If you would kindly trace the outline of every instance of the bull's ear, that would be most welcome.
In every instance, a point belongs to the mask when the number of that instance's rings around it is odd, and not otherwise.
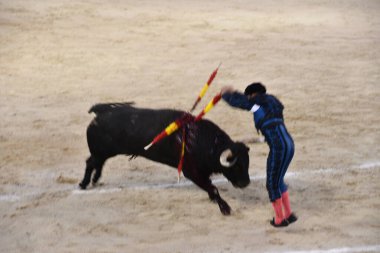
[[[237,145],[233,151],[235,153],[237,152],[235,151],[240,152],[245,152],[243,151],[249,152],[250,148],[248,147],[247,143],[243,142],[239,142],[237,143],[241,145]]]

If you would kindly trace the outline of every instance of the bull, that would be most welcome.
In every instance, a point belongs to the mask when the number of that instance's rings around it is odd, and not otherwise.
[[[133,107],[133,103],[114,103],[110,104],[96,104],[89,111],[96,115],[87,128],[87,141],[91,156],[87,159],[84,178],[79,185],[81,189],[86,189],[92,179],[92,184],[96,184],[101,176],[103,166],[106,160],[120,154],[129,155],[133,158],[139,156],[176,168],[180,159],[182,131],[178,131],[164,139],[147,150],[143,148],[160,132],[170,123],[181,117],[193,117],[183,111],[167,109],[146,109]],[[227,215],[231,214],[231,209],[227,202],[221,198],[217,188],[213,185],[210,176],[221,172],[236,188],[244,188],[251,182],[248,172],[249,162],[248,147],[243,143],[232,141],[230,137],[214,123],[204,119],[196,122],[192,121],[184,126],[186,135],[185,154],[183,164],[183,175],[209,194],[210,199],[218,204],[222,214]]]

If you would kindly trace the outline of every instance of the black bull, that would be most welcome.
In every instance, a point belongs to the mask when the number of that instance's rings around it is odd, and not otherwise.
[[[96,171],[91,181],[96,184],[101,175],[103,165],[108,158],[121,154],[142,157],[177,168],[180,158],[182,131],[178,131],[167,137],[147,150],[143,147],[150,143],[155,136],[159,133],[169,124],[175,120],[186,115],[183,111],[164,109],[156,110],[135,108],[129,102],[121,104],[98,104],[92,107],[89,112],[94,112],[96,116],[89,125],[87,131],[87,140],[91,155],[87,160],[85,174],[80,186],[84,190],[90,182],[93,171]],[[221,198],[217,189],[212,183],[210,176],[215,173],[221,173],[236,187],[242,188],[247,186],[250,181],[248,170],[249,164],[248,147],[242,143],[232,141],[228,135],[216,125],[207,119],[185,125],[186,137],[186,142],[183,170],[183,175],[208,193],[210,199],[218,204],[222,213],[226,215],[230,214],[232,208]]]

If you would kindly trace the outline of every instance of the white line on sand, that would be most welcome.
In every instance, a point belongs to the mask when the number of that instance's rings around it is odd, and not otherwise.
[[[337,248],[321,250],[316,250],[296,251],[284,251],[280,253],[353,253],[372,252],[380,252],[380,245],[369,245],[367,246],[351,247]]]
[[[20,200],[20,197],[16,195],[8,194],[4,194],[6,195],[0,195],[0,202],[4,201],[7,202],[15,202]]]
[[[85,191],[77,189],[72,190],[72,188],[60,191],[71,191],[73,195],[90,194],[101,194],[119,192],[123,189],[134,189],[138,190],[155,189],[175,188],[191,186],[194,184],[190,181],[186,180],[179,183],[155,184],[146,184],[134,185],[126,184],[116,187],[105,189],[90,189]],[[324,174],[336,174],[351,170],[373,170],[380,169],[380,162],[371,162],[348,168],[334,168],[316,169],[312,169],[301,172],[291,172],[287,173],[286,177],[298,177],[303,175]],[[320,250],[284,251],[280,253],[353,253],[376,252],[380,252],[380,245],[365,245],[365,246],[337,248]],[[17,202],[23,197],[35,196],[31,193],[19,196],[20,195],[10,194],[0,195],[0,202]],[[228,182],[225,178],[218,178],[213,180],[214,185]],[[253,181],[261,180],[265,179],[265,175],[258,175],[250,177]]]
[[[303,175],[322,174],[335,174],[350,170],[371,170],[380,169],[380,162],[374,162],[370,163],[366,163],[350,168],[334,168],[316,169],[312,169],[302,172],[288,172],[286,175],[287,178],[295,177],[299,177]],[[194,184],[186,179],[179,183],[155,184],[148,184],[132,185],[128,184],[120,186],[120,188],[134,189],[138,190],[155,189],[176,188],[192,186]],[[227,178],[221,177],[212,180],[213,184],[222,184],[228,182]],[[250,178],[252,181],[256,181],[265,179],[267,177],[264,175],[259,175],[255,176],[251,176]]]
[[[99,188],[89,189],[85,191],[77,189],[72,189],[70,185],[68,188],[58,190],[61,192],[71,191],[71,193],[75,195],[92,194],[102,194],[118,192],[124,189],[143,190],[156,189],[179,188],[193,186],[194,184],[190,181],[185,179],[178,183],[152,184],[134,184],[134,185],[129,182],[120,185],[116,187],[108,188]],[[335,168],[313,169],[309,169],[302,172],[288,172],[286,175],[287,178],[305,176],[309,175],[318,174],[336,174],[351,170],[373,170],[380,169],[380,161],[374,162],[369,162],[362,164],[349,168]],[[0,195],[0,202],[16,202],[26,197],[31,197],[40,195],[42,192],[36,193],[29,193],[21,195],[12,194],[8,194]],[[217,185],[227,183],[227,179],[223,177],[213,179],[213,183]],[[264,175],[257,175],[249,177],[253,181],[263,180],[267,177]]]

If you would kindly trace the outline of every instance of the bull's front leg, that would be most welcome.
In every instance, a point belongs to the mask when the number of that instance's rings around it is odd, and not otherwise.
[[[223,199],[221,197],[219,194],[218,189],[213,185],[211,180],[207,177],[203,177],[203,175],[199,175],[191,173],[187,173],[184,171],[184,176],[191,180],[192,181],[198,186],[204,190],[208,193],[210,199],[218,204],[221,211],[223,215],[230,215],[231,213],[231,209],[227,202]]]
[[[223,199],[221,197],[219,194],[218,190],[211,182],[209,187],[206,187],[210,190],[207,190],[210,199],[218,204],[221,212],[222,212],[223,215],[230,215],[231,213],[231,209],[227,202]]]

